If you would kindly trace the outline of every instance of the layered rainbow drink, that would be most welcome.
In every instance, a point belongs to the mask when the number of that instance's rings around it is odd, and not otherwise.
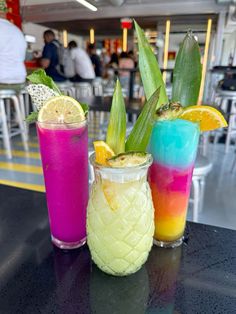
[[[185,227],[187,210],[192,178],[192,174],[197,151],[199,136],[199,128],[198,124],[179,119],[156,122],[153,129],[150,142],[150,151],[153,157],[154,161],[150,169],[149,180],[152,192],[152,196],[155,210],[155,233],[154,238],[157,245],[168,247],[173,247],[181,244]]]
[[[67,249],[79,247],[85,243],[86,239],[86,210],[88,199],[88,140],[87,121],[85,120],[79,123],[65,124],[37,123],[37,131],[38,135],[45,182],[48,210],[52,241],[58,247]]]

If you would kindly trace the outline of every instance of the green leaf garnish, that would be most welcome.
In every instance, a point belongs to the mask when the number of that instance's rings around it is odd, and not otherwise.
[[[30,124],[33,123],[37,122],[38,116],[38,112],[31,112],[26,118],[26,122]]]
[[[199,46],[197,42],[194,37],[193,33],[190,30],[185,37],[178,52],[173,73],[172,102],[180,102],[183,107],[187,106],[196,105],[198,99],[201,80],[202,69],[200,59],[201,58]]]
[[[84,112],[85,116],[88,114],[89,110],[89,105],[85,103],[80,103],[81,106]]]
[[[151,97],[158,87],[160,87],[160,96],[158,101],[158,105],[156,109],[158,109],[159,106],[168,102],[168,98],[166,94],[165,84],[164,83],[161,72],[159,68],[158,63],[156,57],[153,52],[151,47],[147,40],[143,31],[140,27],[136,21],[134,21],[138,41],[139,59],[139,67],[145,93],[147,100]]]
[[[160,91],[160,86],[153,94],[146,103],[143,108],[141,113],[138,118],[126,142],[126,146],[125,147],[126,151],[140,151],[145,152],[150,139],[151,134],[154,122],[155,122],[155,113],[157,104],[159,99]]]
[[[33,83],[34,84],[41,84],[45,85],[53,90],[60,95],[62,95],[62,94],[60,90],[51,77],[46,75],[46,72],[42,69],[40,69],[33,72],[33,73],[27,76],[27,79]]]
[[[111,148],[114,152],[116,155],[125,151],[125,147],[126,127],[126,112],[124,100],[121,87],[119,80],[117,80],[113,96],[109,122],[107,131],[106,142]]]

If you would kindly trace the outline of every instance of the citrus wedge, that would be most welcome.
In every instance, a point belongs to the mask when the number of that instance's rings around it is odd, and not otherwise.
[[[108,165],[115,168],[116,167],[120,168],[127,167],[133,167],[138,166],[147,162],[150,157],[150,155],[146,153],[142,152],[129,152],[125,153],[122,153],[108,159],[107,162]]]
[[[179,117],[181,119],[187,120],[193,122],[199,123],[200,130],[203,131],[209,131],[214,130],[218,128],[227,127],[227,123],[225,119],[221,113],[216,109],[212,107],[203,105],[199,106],[191,106],[187,107]]]
[[[113,151],[109,146],[108,144],[103,141],[95,141],[94,143],[93,141],[95,151],[96,161],[98,163],[102,165],[107,165],[107,159],[108,159],[115,155]]]
[[[46,101],[46,102],[41,108],[39,112],[38,119],[39,122],[50,123],[64,123],[62,124],[77,123],[82,121],[85,119],[85,115],[83,109],[79,103],[74,99],[68,96],[55,96],[57,97],[53,97]]]

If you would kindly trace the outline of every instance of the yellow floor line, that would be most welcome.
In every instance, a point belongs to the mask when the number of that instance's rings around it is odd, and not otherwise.
[[[8,162],[0,162],[0,169],[12,171],[25,172],[35,174],[42,174],[42,167],[38,166],[23,164]]]
[[[9,186],[16,187],[29,190],[40,192],[45,192],[45,188],[44,185],[31,184],[27,183],[19,182],[15,181],[3,180],[0,179],[0,184],[6,185]]]
[[[17,150],[12,150],[12,153],[13,157],[22,157],[29,158],[40,159],[40,154],[37,152],[29,152]],[[5,150],[1,149],[0,150],[0,155],[6,155],[6,154]]]
[[[40,145],[36,142],[28,142],[28,146],[32,148],[38,148],[39,146]],[[18,146],[23,147],[23,143],[21,142],[16,142],[15,144]]]

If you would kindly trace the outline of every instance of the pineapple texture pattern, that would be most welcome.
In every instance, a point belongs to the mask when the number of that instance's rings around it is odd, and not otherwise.
[[[101,270],[109,274],[120,276],[128,275],[137,272],[146,261],[153,242],[154,224],[154,212],[150,190],[145,176],[139,180],[123,183],[110,181],[106,179],[99,178],[93,185],[87,213],[87,242],[94,262]]]

